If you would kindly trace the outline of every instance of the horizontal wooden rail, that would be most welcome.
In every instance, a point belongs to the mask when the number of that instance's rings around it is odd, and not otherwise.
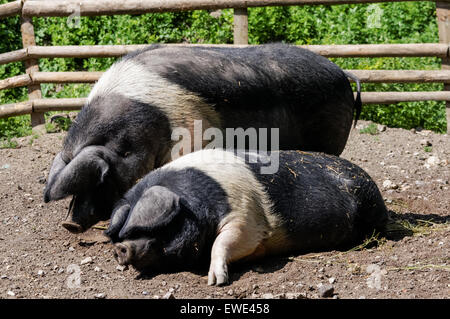
[[[4,118],[18,115],[29,114],[33,111],[36,112],[61,111],[68,110],[80,110],[86,101],[86,98],[61,98],[59,99],[36,99],[36,100],[4,105],[0,105],[0,118]],[[361,96],[363,104],[394,104],[400,102],[429,101],[450,101],[450,91],[433,91],[431,92],[362,92]]]
[[[352,73],[358,77],[362,83],[450,83],[450,70],[345,70]],[[27,86],[31,84],[50,83],[95,83],[101,76],[104,72],[37,72],[30,74],[24,74],[5,79],[0,81],[0,90],[18,87]]]
[[[59,99],[41,99],[33,101],[33,110],[36,112],[61,111],[70,110],[78,110],[82,108],[86,101],[86,98],[61,98]]]
[[[15,2],[11,2],[4,4],[0,5],[0,18],[3,18],[19,14],[21,14],[22,10],[22,1],[13,1]]]
[[[33,83],[33,82],[29,74],[23,74],[21,75],[20,75],[9,78],[2,80],[0,80],[0,90],[4,89],[8,89],[18,87],[27,86]]]
[[[362,83],[450,83],[450,70],[345,70],[352,73],[358,77]]]
[[[400,102],[406,102],[429,101],[450,101],[450,91],[432,91],[428,92],[362,92],[361,94],[362,104],[394,104]]]
[[[397,2],[414,1],[412,0],[254,0],[250,1],[244,0],[216,0],[212,1],[202,0],[149,0],[145,1],[139,0],[77,0],[60,0],[58,1],[26,1],[23,6],[22,14],[25,16],[42,17],[57,16],[68,16],[76,12],[82,16],[114,15],[121,14],[134,14],[199,10],[212,10],[230,8],[243,8],[252,7],[275,6],[310,5],[327,5],[350,4],[366,3],[385,2]]]
[[[342,57],[346,58],[351,57],[432,57],[447,58],[449,50],[449,44],[443,43],[424,43],[420,44],[376,44],[354,45],[299,45],[299,46],[326,57]],[[148,44],[141,44],[139,45],[103,45],[81,46],[31,46],[25,49],[0,54],[0,64],[22,61],[32,58],[64,58],[119,57],[138,49],[142,49],[149,46]],[[167,46],[173,46],[226,47],[231,48],[244,47],[248,45],[210,44],[163,44]]]
[[[24,101],[26,102],[21,102],[10,104],[0,105],[0,118],[4,118],[9,117],[23,115],[32,113],[32,101]]]
[[[25,49],[21,49],[13,51],[0,54],[0,64],[5,64],[15,62],[23,61],[27,59],[28,57],[28,50],[24,48]]]

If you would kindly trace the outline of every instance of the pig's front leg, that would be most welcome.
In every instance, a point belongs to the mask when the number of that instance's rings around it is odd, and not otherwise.
[[[228,263],[239,260],[252,254],[261,242],[262,238],[258,234],[259,232],[254,229],[248,225],[236,223],[234,224],[229,224],[224,227],[216,238],[212,247],[210,268],[208,274],[208,285],[223,285],[228,283]]]

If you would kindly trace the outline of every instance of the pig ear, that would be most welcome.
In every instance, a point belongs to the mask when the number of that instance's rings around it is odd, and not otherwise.
[[[126,221],[128,217],[130,211],[130,207],[129,203],[125,200],[121,200],[116,206],[113,211],[108,229],[104,232],[106,236],[110,237],[113,243],[119,241],[119,236],[118,238],[119,233]]]
[[[103,180],[108,171],[109,166],[101,156],[101,151],[95,147],[91,146],[84,149],[71,161],[66,166],[59,153],[53,163],[50,173],[48,182],[44,192],[44,201],[48,202],[52,200],[58,200],[68,196],[78,194],[82,192],[86,192],[86,189],[94,187],[103,182]]]
[[[64,167],[68,164],[67,163],[63,161],[61,152],[55,156],[47,180],[47,185],[53,184],[56,178]],[[44,199],[46,203],[48,200]],[[47,191],[47,186],[46,189]]]
[[[177,216],[180,211],[180,197],[169,189],[161,186],[153,186],[145,191],[130,213],[126,222],[119,234],[120,239],[130,238],[138,236],[140,234],[146,234],[166,226]]]

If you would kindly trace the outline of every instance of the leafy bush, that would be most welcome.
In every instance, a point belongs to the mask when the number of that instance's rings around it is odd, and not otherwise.
[[[355,5],[271,7],[249,9],[249,43],[256,44],[279,41],[296,44],[353,44],[376,43],[415,43],[438,42],[438,34],[434,2],[403,2],[398,3],[363,4]],[[135,15],[102,16],[98,17],[81,17],[79,27],[69,27],[66,18],[33,18],[37,45],[78,45],[164,43],[233,43],[233,10],[227,9],[212,13],[205,11]],[[394,105],[364,105],[361,118],[396,127],[410,128],[419,126],[439,132],[444,132],[446,128],[445,102],[425,102],[401,103]],[[440,58],[337,58],[331,60],[345,69],[440,69]],[[56,71],[105,70],[116,60],[112,58],[91,58],[87,59],[40,59],[39,66],[42,71]],[[0,20],[0,53],[22,48],[19,17],[12,17]],[[88,95],[91,86],[86,84],[69,84],[65,85],[41,84],[44,98],[65,97],[84,97]],[[0,138],[30,134],[28,115],[14,118],[0,120]],[[400,84],[363,84],[363,91],[393,91],[442,90],[442,84]],[[26,87],[0,91],[0,104],[10,103],[27,99]],[[23,63],[12,63],[7,65],[0,65],[0,79],[24,73]],[[4,4],[7,0],[0,0]]]

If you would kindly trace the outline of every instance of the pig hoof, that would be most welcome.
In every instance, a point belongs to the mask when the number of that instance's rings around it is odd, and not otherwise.
[[[79,233],[83,232],[83,231],[82,227],[78,224],[73,222],[67,221],[66,221],[62,223],[62,226],[68,230],[69,232],[74,233]]]
[[[222,286],[228,284],[228,277],[225,275],[218,275],[216,278],[216,285],[218,286]]]
[[[228,284],[228,277],[226,273],[222,274],[215,274],[214,272],[210,272],[208,275],[208,285],[213,286],[211,285],[222,286]]]

